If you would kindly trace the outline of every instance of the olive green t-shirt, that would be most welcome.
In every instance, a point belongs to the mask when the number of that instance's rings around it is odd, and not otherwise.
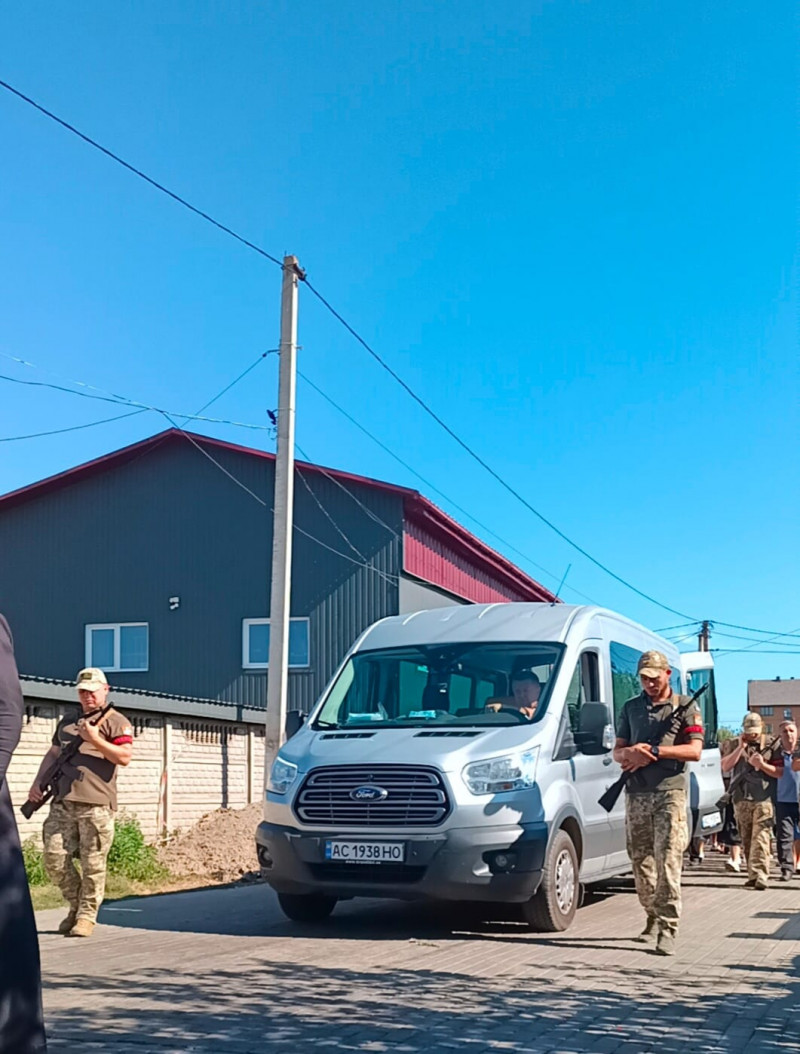
[[[650,741],[659,727],[676,708],[686,702],[689,697],[673,694],[665,701],[653,704],[645,692],[624,703],[617,722],[617,737],[630,745]],[[626,790],[632,794],[660,790],[684,789],[686,785],[685,762],[662,759],[651,763],[631,774],[626,785]],[[669,730],[660,737],[660,745],[668,746],[685,744],[692,740],[704,740],[702,717],[698,704],[694,704],[684,714],[676,731]]]
[[[88,742],[81,739],[80,751],[71,758],[69,763],[78,773],[67,770],[57,789],[56,800],[108,806],[115,811],[117,807],[117,792],[116,783],[117,765],[104,758],[98,749]],[[99,725],[100,735],[110,743],[117,745],[133,742],[133,729],[128,719],[112,707],[102,718]],[[83,715],[80,710],[64,716],[57,726],[52,743],[62,749],[79,739],[78,722]]]
[[[776,779],[756,769],[749,762],[744,754],[729,773],[730,778],[729,789],[733,803],[744,801],[761,802],[771,799]],[[778,767],[779,775],[784,765],[783,757],[779,742],[771,744],[763,734],[754,745],[765,761]],[[741,741],[740,736],[725,743],[724,755],[728,755],[737,749]]]

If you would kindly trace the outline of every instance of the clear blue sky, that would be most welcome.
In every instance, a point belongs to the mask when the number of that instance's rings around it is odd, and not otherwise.
[[[636,586],[689,615],[800,633],[798,454],[797,140],[798,22],[793,2],[647,0],[637,3],[382,0],[378,3],[48,2],[6,7],[0,16],[0,76],[272,253],[295,252],[318,288],[465,439],[564,531]],[[0,358],[0,372],[29,380],[69,378],[173,410],[195,411],[277,341],[280,271],[165,198],[6,92],[1,92],[0,351],[31,360],[39,371]],[[571,562],[564,599],[579,600],[575,589],[656,629],[684,622],[636,596],[574,552],[467,458],[304,290],[300,318],[301,369],[393,450],[506,541],[482,535],[552,589]],[[166,422],[151,412],[94,429],[0,445],[0,493],[159,431]],[[297,440],[312,460],[418,487],[452,513],[453,505],[415,479],[300,382]],[[105,404],[1,381],[1,438],[93,421],[122,411]],[[795,655],[748,653],[719,658],[723,716],[735,723],[745,708],[747,678],[800,675],[800,638]],[[262,424],[277,401],[274,356],[212,408],[221,417]],[[270,446],[269,436],[218,424],[195,429],[251,445]],[[715,634],[715,647],[747,645]]]

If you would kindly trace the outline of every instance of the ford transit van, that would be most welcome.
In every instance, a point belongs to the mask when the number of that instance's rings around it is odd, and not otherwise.
[[[597,607],[508,603],[441,608],[388,618],[373,625],[356,642],[304,725],[283,745],[267,779],[265,817],[256,834],[260,868],[290,919],[309,921],[327,918],[338,899],[357,896],[520,903],[524,918],[537,930],[563,930],[572,922],[583,885],[630,871],[626,849],[624,793],[609,814],[597,801],[622,771],[612,757],[616,721],[624,701],[641,691],[636,666],[642,652],[655,648],[668,655],[675,692],[711,681],[703,703],[708,734],[701,761],[687,766],[687,789],[693,786],[691,822],[696,833],[718,830],[722,820],[715,804],[723,792],[715,734],[717,721],[711,655],[697,652],[686,670],[673,644],[622,616]]]

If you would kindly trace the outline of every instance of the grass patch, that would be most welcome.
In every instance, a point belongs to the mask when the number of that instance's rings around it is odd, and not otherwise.
[[[117,820],[114,837],[107,861],[107,879],[105,899],[110,900],[162,891],[180,884],[157,859],[156,847],[146,844],[138,821],[133,817],[122,814]],[[57,887],[50,883],[44,868],[42,851],[32,839],[28,839],[22,846],[26,873],[35,910],[57,907],[65,903]]]
[[[109,852],[107,864],[109,876],[117,876],[137,882],[155,882],[162,881],[169,877],[169,871],[158,861],[155,847],[146,843],[138,822],[135,818],[123,814],[117,821],[113,842]]]

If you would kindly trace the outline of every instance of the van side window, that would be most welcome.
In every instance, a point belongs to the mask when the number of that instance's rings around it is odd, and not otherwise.
[[[587,651],[582,654],[575,668],[567,693],[566,702],[570,726],[574,734],[580,727],[580,708],[586,702],[600,702],[599,681],[599,669],[598,656],[596,652]]]
[[[704,748],[709,748],[717,745],[717,704],[715,688],[714,669],[691,671],[687,676],[687,692],[692,694],[708,681],[709,687],[700,700],[705,736]],[[762,713],[768,708],[762,708]],[[767,728],[768,735],[771,729]]]
[[[641,694],[642,689],[637,670],[638,662],[642,652],[623,644],[611,641],[609,650],[612,673],[612,684],[615,725],[618,719],[622,706],[628,699]],[[670,681],[671,689],[677,694],[681,694],[681,678],[679,669],[673,669]]]
[[[618,720],[623,704],[632,697],[641,694],[642,690],[637,671],[638,662],[641,655],[641,651],[619,643],[611,641],[609,650],[612,675],[612,686],[615,726]]]

